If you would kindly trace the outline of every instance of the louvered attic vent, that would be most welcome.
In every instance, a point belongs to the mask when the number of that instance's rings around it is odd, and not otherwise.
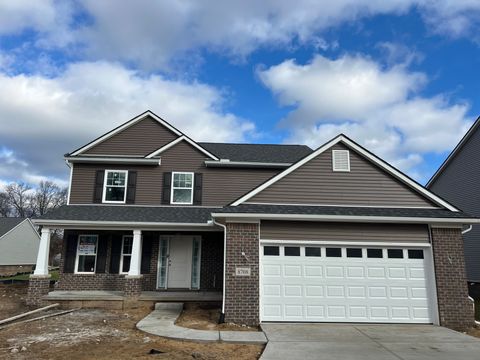
[[[349,151],[347,150],[332,150],[332,161],[333,171],[345,172],[349,172],[350,170],[350,162]]]

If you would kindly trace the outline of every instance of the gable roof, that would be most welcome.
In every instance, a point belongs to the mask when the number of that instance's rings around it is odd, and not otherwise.
[[[444,170],[450,163],[453,159],[461,150],[480,126],[480,116],[476,120],[460,141],[448,156],[426,184],[426,188],[430,188],[433,184],[443,172]]]
[[[278,163],[286,163],[291,164],[296,162],[313,151],[312,149],[305,145],[264,144],[227,143],[198,142],[198,144],[214,154],[221,159],[228,159],[233,162],[243,162]]]
[[[5,218],[0,218],[0,237],[1,237],[10,231],[25,220],[25,218],[7,217]]]
[[[382,169],[395,178],[426,198],[443,207],[451,211],[458,211],[458,209],[438,196],[434,194],[412,179],[403,173],[344,135],[345,134],[340,134],[291,166],[265,182],[261,185],[244,195],[235,201],[231,203],[231,206],[238,206],[278,181],[295,170],[324,152],[336,144],[341,142],[362,156]]]
[[[215,160],[219,160],[219,158],[210,152],[188,137],[184,135],[183,135],[158,149],[144,157],[147,159],[150,159],[154,157],[159,155],[165,151],[179,143],[179,142],[184,141],[188,143],[195,148],[211,158]]]
[[[171,131],[178,136],[185,135],[173,126],[151,111],[148,110],[143,113],[133,118],[119,126],[95,139],[92,141],[68,154],[67,155],[71,156],[75,156],[81,154],[86,151],[104,141],[110,138],[116,134],[124,130],[146,118],[150,117],[158,122],[166,128]]]

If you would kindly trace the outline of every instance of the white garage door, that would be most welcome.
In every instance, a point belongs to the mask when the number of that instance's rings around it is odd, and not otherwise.
[[[424,323],[431,323],[435,321],[434,282],[429,248],[389,248],[369,246],[361,247],[298,244],[288,245],[267,243],[261,246],[260,313],[261,321],[357,322]]]

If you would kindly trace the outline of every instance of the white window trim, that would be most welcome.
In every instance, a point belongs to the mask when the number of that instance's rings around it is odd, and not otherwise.
[[[125,238],[129,237],[132,238],[132,247],[133,245],[133,235],[123,235],[122,238],[121,250],[120,261],[119,274],[123,274],[124,275],[128,274],[128,270],[125,272],[122,271],[123,267],[124,256],[127,255],[131,257],[132,256],[131,252],[130,254],[124,254],[124,242]]]
[[[349,150],[345,150],[341,149],[343,150],[332,150],[332,170],[335,172],[350,172],[350,154]],[[346,153],[347,155],[347,169],[337,168],[336,167],[335,159],[338,153],[339,154],[341,153]]]
[[[104,203],[125,204],[126,202],[127,191],[128,185],[128,170],[116,170],[106,169],[104,175],[103,193],[102,196],[102,203]],[[125,188],[124,197],[123,201],[116,201],[106,200],[106,196],[107,180],[108,173],[110,173],[113,172],[125,173]]]
[[[193,276],[193,245],[195,240],[198,240],[199,244],[199,250],[198,263],[196,264],[196,268],[198,276],[198,285],[197,287],[193,287],[192,281],[192,277],[191,276],[190,289],[193,290],[200,290],[201,276],[201,271],[202,251],[202,237],[200,236],[193,236],[192,239],[192,267],[191,271]]]
[[[193,204],[194,190],[194,173],[192,172],[172,172],[171,185],[171,195],[170,202],[171,204],[180,205],[191,205]],[[190,202],[175,202],[173,201],[174,195],[174,189],[188,189],[190,188],[174,187],[174,178],[176,174],[190,174],[192,177],[191,195]]]
[[[74,274],[85,274],[92,275],[96,273],[96,268],[97,262],[96,264],[98,252],[98,242],[99,238],[97,234],[79,234],[77,240],[76,256],[75,263]],[[78,271],[79,259],[79,254],[78,250],[80,242],[80,238],[83,236],[87,236],[89,237],[94,236],[96,239],[96,249],[94,257],[95,255],[94,271],[92,272],[80,272]],[[94,256],[92,255],[81,255],[84,256]]]

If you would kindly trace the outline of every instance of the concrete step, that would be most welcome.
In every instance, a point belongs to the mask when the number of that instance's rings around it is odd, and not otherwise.
[[[164,302],[160,302],[162,303],[156,303],[155,306],[155,310],[171,310],[182,311],[183,309],[183,303]]]

